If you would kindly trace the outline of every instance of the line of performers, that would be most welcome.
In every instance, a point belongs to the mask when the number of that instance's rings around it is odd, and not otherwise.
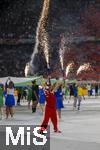
[[[58,128],[58,119],[61,120],[61,109],[64,108],[63,101],[63,95],[62,88],[63,84],[61,83],[56,83],[52,85],[49,83],[45,83],[44,85],[40,86],[37,85],[35,80],[33,81],[32,82],[32,87],[28,87],[28,106],[30,109],[30,104],[32,100],[32,113],[35,113],[38,105],[39,104],[41,109],[44,116],[43,123],[42,121],[41,127],[41,131],[45,130],[48,126],[48,123],[50,119],[53,124],[54,130],[54,132],[61,132]],[[6,82],[5,89],[6,90],[3,90],[2,86],[0,86],[0,111],[2,116],[2,112],[3,100],[4,93],[3,91],[5,91],[5,98],[6,114],[6,118],[8,118],[10,114],[12,118],[14,113],[13,110],[13,106],[15,106],[14,91],[14,84],[10,79]],[[74,98],[73,109],[76,109],[76,106],[79,111],[80,107],[82,96],[82,89],[80,85],[73,84],[73,92]],[[77,100],[78,102],[78,108],[77,105]],[[58,113],[58,118],[57,116]]]

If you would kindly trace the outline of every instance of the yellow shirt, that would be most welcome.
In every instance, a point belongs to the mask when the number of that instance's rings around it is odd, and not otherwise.
[[[78,96],[82,96],[83,94],[83,89],[80,87],[78,87]]]

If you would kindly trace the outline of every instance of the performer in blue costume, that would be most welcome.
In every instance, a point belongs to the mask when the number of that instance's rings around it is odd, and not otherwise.
[[[45,101],[46,97],[45,99],[45,94],[42,86],[39,86],[39,100],[40,108],[43,114],[44,111]]]
[[[58,117],[60,121],[61,119],[61,109],[64,108],[63,101],[63,97],[62,88],[62,84],[59,84],[58,88],[55,92],[56,100],[56,108],[58,113]]]
[[[7,94],[5,103],[6,107],[6,117],[7,119],[10,113],[11,117],[13,117],[13,106],[15,106],[14,92],[13,82],[11,81],[10,80],[7,90]]]

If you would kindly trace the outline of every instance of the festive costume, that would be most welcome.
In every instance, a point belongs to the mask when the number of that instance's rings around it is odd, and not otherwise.
[[[43,89],[39,89],[39,103],[41,104],[45,104],[45,98],[46,100],[45,96],[44,91]]]
[[[78,87],[78,110],[80,110],[81,100],[82,102],[83,91],[81,87]]]
[[[14,88],[7,88],[7,94],[5,102],[6,108],[6,117],[7,119],[10,113],[11,117],[13,117],[13,106],[15,105],[14,92]]]
[[[64,108],[63,103],[63,96],[61,88],[60,88],[55,91],[56,103],[56,109],[59,109]]]
[[[46,90],[45,93],[46,98],[46,102],[45,111],[44,118],[43,122],[41,126],[42,127],[41,130],[43,129],[43,130],[47,128],[49,120],[50,118],[53,124],[55,133],[57,130],[58,132],[57,121],[56,106],[56,100],[55,95],[48,90]]]
[[[15,105],[14,92],[14,88],[11,89],[7,88],[7,95],[5,103],[5,105],[10,107]]]
[[[65,87],[65,96],[67,97],[69,95],[69,91],[67,87]]]

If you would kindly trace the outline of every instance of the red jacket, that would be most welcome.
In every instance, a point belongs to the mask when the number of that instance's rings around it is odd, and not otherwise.
[[[56,109],[56,99],[55,95],[48,90],[45,90],[46,102],[46,106],[50,108]]]

